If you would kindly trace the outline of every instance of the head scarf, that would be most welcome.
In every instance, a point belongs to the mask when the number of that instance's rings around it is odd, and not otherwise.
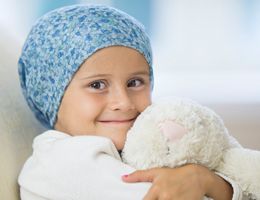
[[[98,50],[106,47],[118,45],[129,47],[138,51],[144,56],[150,67],[150,75],[151,83],[153,83],[152,56],[150,41],[142,25],[134,18],[123,12],[111,7],[100,5],[74,5],[61,8],[50,12],[40,18],[32,28],[26,40],[18,63],[19,75],[23,94],[29,106],[39,121],[47,128],[53,128],[56,122],[57,114],[63,95],[73,76],[85,60]]]

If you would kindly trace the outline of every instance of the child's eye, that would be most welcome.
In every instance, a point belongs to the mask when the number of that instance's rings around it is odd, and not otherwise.
[[[100,81],[94,81],[96,82],[92,82],[89,86],[94,89],[99,90],[105,89],[106,85],[104,82]]]
[[[127,87],[136,87],[140,86],[144,83],[143,80],[137,79],[133,79],[131,80],[127,83]]]

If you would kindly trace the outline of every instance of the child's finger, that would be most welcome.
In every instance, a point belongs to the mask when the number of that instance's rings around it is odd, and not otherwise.
[[[151,169],[147,170],[138,170],[132,173],[127,175],[123,175],[122,178],[123,181],[131,183],[134,182],[153,182],[155,175],[155,169]]]

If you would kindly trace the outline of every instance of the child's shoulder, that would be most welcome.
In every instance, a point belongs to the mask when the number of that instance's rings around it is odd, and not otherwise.
[[[33,148],[35,148],[37,146],[46,144],[56,142],[54,141],[58,141],[68,138],[72,137],[71,136],[65,133],[59,131],[53,130],[48,130],[44,132],[35,137],[33,141]]]
[[[34,138],[34,141],[43,140],[51,140],[49,139],[56,140],[63,139],[73,137],[71,136],[70,135],[60,131],[54,130],[48,130],[44,132]]]
[[[40,152],[48,155],[53,153],[62,152],[80,152],[84,151],[85,155],[90,154],[92,155],[98,152],[102,152],[106,154],[109,154],[118,159],[120,158],[116,149],[116,148],[111,139],[105,137],[90,135],[82,135],[72,136],[66,133],[60,131],[54,130],[48,130],[39,135],[34,138],[33,145],[33,152]]]

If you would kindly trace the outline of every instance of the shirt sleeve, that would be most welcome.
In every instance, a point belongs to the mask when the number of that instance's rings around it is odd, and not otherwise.
[[[20,188],[20,195],[22,200],[84,200],[89,199],[93,200],[110,199],[138,200],[143,198],[151,185],[151,183],[125,183],[121,180],[121,176],[132,172],[136,169],[122,163],[119,155],[115,147],[110,140],[105,138],[92,136],[81,136],[71,137],[56,131],[49,131],[35,138],[33,146],[33,154],[26,162],[19,176],[18,181]]]
[[[233,195],[232,200],[249,200],[247,196],[246,198],[245,194],[244,196],[242,190],[240,187],[235,181],[228,177],[220,173],[216,172],[216,174],[223,178],[225,180],[232,186],[233,190]]]

